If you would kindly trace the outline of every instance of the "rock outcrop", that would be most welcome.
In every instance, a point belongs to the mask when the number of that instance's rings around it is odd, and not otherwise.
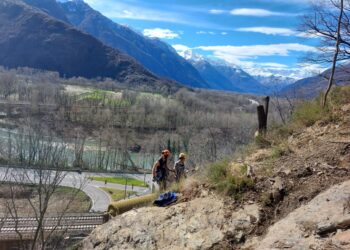
[[[261,250],[284,249],[293,249],[297,250],[308,249],[350,249],[350,181],[347,181],[342,184],[334,186],[323,193],[317,196],[311,201],[292,212],[286,217],[270,227],[266,236],[262,239],[256,239],[246,244],[245,249],[257,249]]]
[[[195,199],[188,202],[181,203],[167,208],[147,207],[131,211],[115,218],[106,224],[95,229],[90,236],[83,241],[80,248],[85,250],[92,249],[100,250],[105,249],[199,249],[227,249],[234,242],[238,243],[244,240],[244,236],[250,232],[259,221],[259,207],[256,205],[246,205],[238,209],[233,209],[232,204],[221,198],[211,195],[204,197]]]

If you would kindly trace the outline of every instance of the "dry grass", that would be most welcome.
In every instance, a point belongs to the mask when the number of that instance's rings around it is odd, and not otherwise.
[[[241,193],[253,188],[254,184],[253,180],[247,176],[247,165],[238,163],[233,163],[229,159],[213,163],[207,167],[207,173],[208,179],[212,186],[220,193],[227,195],[231,195],[236,196],[241,194]]]
[[[125,198],[125,190],[114,189],[114,188],[101,187],[101,189],[107,192],[111,197],[113,201],[117,201],[121,200]],[[126,198],[127,198],[136,194],[136,192],[135,191],[131,191],[127,190],[126,194]]]
[[[49,206],[47,212],[49,214],[54,214],[61,213],[63,210],[67,213],[83,213],[88,212],[91,206],[91,200],[86,194],[81,191],[77,192],[72,188],[64,187],[60,187],[56,191],[51,198],[49,202]],[[38,201],[38,196],[35,190],[35,186],[26,185],[28,186],[16,186],[14,195],[15,199],[14,201],[15,205],[18,210],[19,216],[34,216],[34,209],[32,208],[28,199],[30,199],[35,206],[39,206]],[[6,210],[6,204],[11,202],[11,197],[8,186],[3,183],[0,187],[0,192],[1,196],[0,201],[0,215],[4,215]],[[68,203],[69,205],[67,211],[66,208]],[[68,202],[72,201],[70,204]]]

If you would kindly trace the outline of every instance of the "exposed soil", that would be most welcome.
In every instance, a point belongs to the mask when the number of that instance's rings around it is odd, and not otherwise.
[[[247,193],[244,197],[244,200],[260,200],[262,205],[261,216],[261,220],[252,235],[264,235],[269,227],[302,205],[306,204],[316,196],[322,192],[337,184],[350,179],[350,116],[348,112],[342,112],[342,121],[332,124],[325,124],[319,123],[288,139],[288,146],[289,150],[283,156],[271,160],[273,153],[265,149],[260,151],[246,159],[245,163],[250,165],[258,173],[255,177],[256,181],[256,191]],[[283,187],[278,194],[277,198],[270,194],[275,180],[281,180]],[[273,174],[269,177],[258,176],[260,171],[265,168],[271,168]]]

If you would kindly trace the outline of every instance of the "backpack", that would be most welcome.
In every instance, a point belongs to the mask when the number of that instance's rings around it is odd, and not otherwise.
[[[177,201],[177,194],[174,192],[168,192],[160,195],[153,203],[155,205],[161,207],[169,206],[171,204]]]

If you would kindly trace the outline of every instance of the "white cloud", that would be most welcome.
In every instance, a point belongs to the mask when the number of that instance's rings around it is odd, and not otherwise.
[[[187,60],[192,59],[197,59],[201,60],[203,57],[199,55],[197,55],[193,52],[192,48],[189,47],[185,45],[181,44],[176,44],[171,46],[175,49],[178,54]]]
[[[214,14],[223,14],[227,12],[228,11],[217,9],[213,9],[209,10],[209,13]]]
[[[133,17],[135,14],[132,12],[128,10],[123,10],[122,13],[125,17]]]
[[[235,31],[246,32],[251,32],[260,33],[268,35],[272,35],[289,36],[293,36],[305,38],[318,38],[322,36],[321,34],[318,34],[312,31],[303,32],[299,32],[288,28],[266,27],[268,26],[258,26],[256,27],[249,27],[239,28],[235,29]]]
[[[291,71],[290,67],[287,65],[278,63],[270,62],[265,62],[261,63],[255,62],[243,62],[241,66],[243,69],[252,75],[267,76],[272,76],[270,75],[278,76],[282,76],[291,77],[294,72],[293,70]]]
[[[180,38],[180,35],[177,33],[169,29],[153,28],[155,29],[144,29],[143,32],[144,35],[149,37],[156,38],[169,39]]]
[[[172,46],[176,51],[179,55],[187,60],[199,60],[199,61],[204,59],[204,56],[197,54],[193,52],[192,48],[189,47],[185,45],[179,44],[177,44]]]
[[[261,62],[263,63],[252,61],[239,61],[235,64],[237,65],[247,72],[252,75],[269,76],[273,75],[274,76],[278,76],[287,77],[295,79],[300,79],[316,75],[322,72],[327,69],[317,64],[298,64],[290,66],[283,64],[271,62]]]
[[[266,63],[261,63],[259,64],[265,68],[270,68],[274,69],[278,68],[279,69],[283,69],[288,68],[288,65],[278,63],[270,62],[264,62]]]
[[[112,19],[116,18],[125,19],[142,20],[155,21],[159,21],[175,23],[190,24],[191,22],[180,13],[173,11],[163,11],[157,10],[147,5],[148,4],[138,5],[132,4],[127,2],[106,0],[86,0],[84,1],[94,8],[102,12],[106,16]]]
[[[289,43],[285,44],[278,44],[262,45],[240,46],[200,46],[196,48],[205,51],[211,51],[215,57],[217,57],[233,63],[239,60],[244,59],[255,58],[261,56],[288,56],[292,51],[303,52],[318,52],[315,48],[310,46],[297,43]]]
[[[247,46],[201,46],[194,49],[210,52],[212,53],[211,57],[217,58],[225,61],[229,63],[237,65],[252,75],[277,75],[286,76],[294,78],[302,78],[310,75],[311,70],[310,66],[307,68],[299,67],[291,68],[283,64],[272,62],[258,62],[255,60],[259,57],[278,56],[288,56],[294,52],[317,52],[316,48],[298,43],[290,43],[286,44],[255,45]],[[317,67],[314,67],[313,73],[314,72]]]
[[[217,33],[213,31],[197,31],[196,34],[201,35],[218,35],[216,34],[221,35],[228,35],[228,34],[227,32],[223,32]]]
[[[264,9],[252,8],[237,8],[239,9],[234,9],[230,11],[230,14],[234,15],[243,16],[254,16],[259,17],[276,16],[295,16],[296,14],[287,13],[281,12],[277,12]]]
[[[311,30],[303,32],[301,32],[297,34],[298,37],[307,38],[320,38],[324,37],[324,35],[315,31]]]
[[[171,46],[178,52],[182,52],[186,51],[191,50],[191,48],[185,45],[180,44],[176,44]]]
[[[237,28],[236,31],[247,32],[251,32],[260,33],[268,35],[274,35],[291,36],[295,36],[299,34],[295,31],[291,29],[285,28],[281,28],[269,27],[261,26],[259,27],[251,27],[241,28]]]
[[[301,76],[300,78],[308,77],[311,76],[319,74],[328,69],[325,67],[319,64],[304,63],[301,63],[297,64],[297,69],[300,71],[295,73]]]
[[[119,1],[115,0],[83,0],[95,9],[99,11],[104,15],[111,19],[121,19],[140,20],[181,24],[197,27],[201,29],[205,28],[209,29],[220,29],[226,26],[211,20],[206,20],[201,16],[196,15],[198,12],[207,13],[208,9],[201,8],[195,5],[190,6],[180,5],[174,5],[174,8],[167,8],[169,7],[165,0],[155,6],[152,1],[128,0]]]

